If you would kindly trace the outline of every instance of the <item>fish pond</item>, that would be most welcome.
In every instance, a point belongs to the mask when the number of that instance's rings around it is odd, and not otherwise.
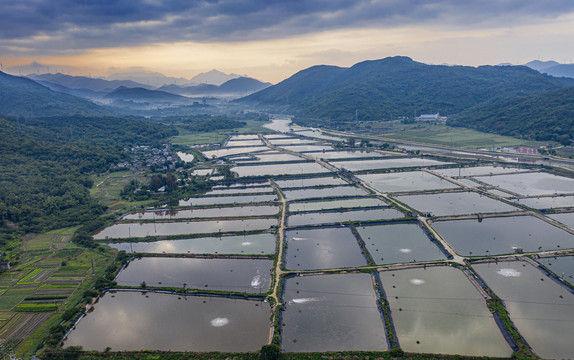
[[[369,226],[357,226],[356,229],[363,241],[375,264],[382,265],[396,263],[404,263],[418,261],[446,260],[446,256],[441,250],[436,242],[431,241],[430,239],[417,223],[399,223],[394,224]]]
[[[335,198],[329,201],[297,202],[293,202],[289,203],[289,212],[312,211],[346,208],[378,207],[385,206],[388,204],[382,200],[375,197],[359,197],[357,198]]]
[[[538,197],[517,199],[513,201],[526,206],[536,209],[546,209],[559,208],[574,207],[574,196],[554,196],[550,197]]]
[[[283,194],[287,200],[295,200],[311,198],[327,198],[331,197],[354,196],[369,195],[366,191],[360,188],[353,186],[346,185],[348,186],[340,186],[320,188],[313,188],[290,190],[283,190]]]
[[[239,220],[217,220],[181,222],[164,222],[142,223],[117,223],[107,227],[93,236],[97,240],[104,240],[107,238],[142,238],[150,236],[168,236],[198,234],[206,234],[222,232],[232,232],[262,230],[267,230],[272,226],[277,225],[278,220],[273,218],[262,218],[252,219],[248,218]]]
[[[268,195],[252,195],[230,196],[199,197],[179,201],[179,206],[207,205],[237,204],[252,203],[258,203],[276,201],[278,197],[274,194],[270,194]]]
[[[515,174],[483,177],[477,177],[477,179],[490,185],[499,187],[517,194],[525,196],[532,196],[550,194],[565,194],[574,192],[574,179],[542,172],[537,173]]]
[[[475,192],[467,192],[460,192],[429,194],[395,196],[396,199],[421,212],[430,213],[434,216],[457,215],[484,213],[495,213],[516,211],[520,209],[505,203],[488,197]]]
[[[555,214],[549,215],[547,216],[562,223],[568,226],[573,229],[574,229],[574,213],[561,213],[559,214]]]
[[[572,335],[574,331],[574,295],[564,287],[551,279],[538,269],[525,262],[502,262],[497,263],[475,264],[471,266],[493,291],[498,296],[502,299],[511,319],[520,333],[532,348],[537,355],[545,359],[564,359],[571,358],[574,353],[574,345],[572,341]]]
[[[379,220],[384,220],[400,218],[404,217],[404,214],[392,208],[382,208],[378,209],[356,209],[338,212],[339,211],[312,212],[298,213],[289,215],[287,223],[290,226],[296,226],[316,224],[338,223],[345,222],[357,222]]]
[[[270,328],[270,307],[268,303],[260,301],[231,299],[215,297],[179,296],[170,294],[133,292],[106,292],[94,306],[94,309],[81,319],[65,341],[64,346],[81,346],[85,350],[104,351],[108,346],[114,351],[152,350],[171,351],[192,351],[201,352],[214,351],[237,352],[256,351],[266,344]]]
[[[290,352],[315,352],[359,350],[364,351],[383,351],[388,349],[385,334],[385,329],[381,314],[377,306],[377,300],[371,274],[351,274],[290,277],[285,280],[284,289],[284,301],[285,307],[283,311],[281,328],[282,340],[282,350]]]
[[[292,270],[307,270],[356,267],[367,265],[366,259],[357,241],[350,228],[346,227],[336,227],[332,228],[304,229],[290,230],[285,232],[287,245],[285,260],[285,267]]]
[[[468,167],[441,169],[432,170],[432,171],[442,175],[451,177],[468,176],[485,176],[503,174],[509,174],[523,172],[530,170],[512,167],[492,166],[477,166],[475,167]]]
[[[512,355],[512,349],[505,340],[492,315],[487,308],[485,300],[461,271],[452,267],[442,266],[391,271],[382,271],[380,274],[390,307],[396,331],[401,348],[407,352],[506,357]]]
[[[125,220],[167,220],[174,219],[197,218],[228,217],[239,216],[265,216],[276,215],[279,211],[279,207],[275,206],[261,205],[263,206],[242,206],[232,207],[200,208],[180,210],[157,210],[131,213],[121,218]]]
[[[288,188],[311,187],[317,186],[338,185],[349,185],[346,181],[338,177],[334,176],[330,176],[328,177],[322,177],[304,178],[284,180],[276,180],[275,183],[282,189]]]
[[[421,167],[450,164],[445,162],[430,159],[420,158],[396,158],[392,159],[368,160],[359,160],[339,161],[331,160],[330,163],[334,166],[351,171],[356,171],[380,169],[416,167]]]
[[[166,240],[147,242],[124,242],[108,243],[107,245],[113,248],[131,253],[150,253],[159,254],[163,253],[172,254],[251,254],[258,255],[263,254],[268,255],[273,254],[276,250],[276,236],[269,233],[253,234],[212,237],[198,238],[175,240]]]
[[[540,258],[535,261],[543,265],[559,277],[570,283],[574,285],[574,256],[565,256],[561,257]]]
[[[423,171],[413,171],[411,172],[403,172],[380,174],[372,174],[358,175],[357,177],[366,182],[378,191],[385,193],[399,192],[418,191],[431,190],[452,189],[459,188],[459,186],[449,181],[443,179],[439,177]]]
[[[281,164],[236,166],[232,168],[232,171],[236,173],[241,177],[254,176],[268,176],[302,174],[323,173],[330,172],[329,170],[314,162],[307,162],[305,163],[289,163]]]
[[[240,259],[216,258],[210,259],[194,258],[147,257],[131,260],[126,267],[118,274],[116,281],[121,286],[139,286],[144,281],[148,286],[229,291],[251,293],[264,293],[268,291],[271,282],[272,260],[258,259]]]
[[[573,235],[538,218],[531,216],[516,216],[514,217],[504,217],[484,218],[480,223],[477,219],[441,221],[435,222],[431,225],[454,249],[459,254],[465,256],[483,256],[514,253],[518,249],[528,252],[544,250],[556,250],[568,248],[574,248],[574,235]]]

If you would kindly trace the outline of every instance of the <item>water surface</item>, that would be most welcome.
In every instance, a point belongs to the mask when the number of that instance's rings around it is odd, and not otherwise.
[[[396,196],[396,199],[421,212],[430,213],[434,216],[457,215],[484,213],[511,212],[519,209],[505,203],[474,192],[463,192],[430,194],[412,195]]]
[[[308,230],[291,230],[285,232],[287,244],[286,255],[286,268],[293,270],[305,270],[354,267],[367,265],[366,260],[362,253],[356,238],[348,227],[341,227],[337,228],[323,228]]]
[[[403,172],[379,174],[372,174],[358,175],[357,177],[371,185],[374,188],[379,191],[384,193],[401,192],[413,191],[434,190],[459,188],[459,186],[441,178],[423,171],[412,171],[410,172]]]
[[[131,253],[136,252],[136,253],[197,254],[264,254],[266,255],[275,253],[276,243],[276,236],[268,232],[263,234],[253,234],[239,235],[173,240],[168,240],[145,242],[109,243],[107,245],[113,248]]]
[[[349,208],[374,207],[383,206],[388,205],[384,201],[374,197],[360,197],[358,198],[351,198],[335,199],[327,201],[299,202],[293,202],[289,204],[289,211],[291,212],[324,210],[328,209]]]
[[[240,177],[253,176],[265,176],[301,174],[322,173],[330,172],[329,170],[314,162],[309,162],[305,163],[292,163],[280,164],[244,166],[237,166],[232,168],[232,171],[237,173]]]
[[[291,190],[284,190],[282,191],[284,195],[287,200],[296,200],[310,198],[326,198],[330,197],[353,196],[359,196],[369,194],[364,190],[354,186],[339,186],[323,188],[314,188]]]
[[[535,209],[548,209],[555,208],[574,207],[574,196],[555,196],[551,197],[543,197],[527,198],[512,200],[520,204],[522,204]]]
[[[253,293],[264,293],[268,291],[271,282],[272,260],[252,259],[214,259],[192,258],[146,257],[130,261],[126,267],[118,274],[116,280],[119,285],[132,286],[138,286],[144,281],[148,286],[161,287],[175,287],[182,288],[197,289],[231,291]]]
[[[574,344],[571,339],[574,329],[574,295],[552,280],[539,270],[524,262],[500,262],[487,264],[476,264],[472,266],[491,289],[503,300],[510,317],[518,330],[529,344],[537,355],[546,359],[562,359],[571,358],[574,353]]]
[[[541,172],[537,173],[530,173],[492,176],[486,177],[477,177],[477,180],[493,185],[520,195],[531,196],[549,194],[561,194],[574,192],[574,179]]]
[[[544,250],[553,250],[569,248],[574,248],[574,235],[569,233],[533,216],[517,216],[515,217],[485,218],[480,223],[477,219],[465,220],[437,221],[431,225],[454,249],[459,254],[465,256],[478,256],[515,253],[515,249],[521,249],[525,252],[530,252]]]
[[[278,223],[278,220],[273,218],[255,219],[248,218],[239,220],[218,220],[178,222],[137,223],[117,223],[107,227],[93,236],[97,240],[102,240],[108,238],[141,238],[151,236],[167,236],[193,234],[207,234],[221,232],[227,232],[265,230]]]
[[[561,213],[559,214],[555,214],[549,215],[547,216],[562,223],[574,229],[574,213]]]
[[[358,209],[339,212],[334,211],[324,212],[299,213],[289,215],[287,223],[290,226],[295,226],[317,224],[337,223],[346,222],[355,222],[392,219],[404,217],[404,214],[395,209],[387,208],[382,208],[380,209],[368,209],[364,210]]]
[[[418,224],[412,223],[396,224],[355,227],[363,240],[374,262],[378,265],[419,261],[444,260],[446,257],[436,244],[431,241]]]
[[[444,266],[401,270],[397,271],[384,271],[380,273],[391,311],[400,345],[407,352],[506,357],[512,355],[512,350],[506,342],[487,307],[484,299],[460,270]]]
[[[328,177],[304,178],[297,179],[281,180],[276,180],[275,182],[281,189],[287,188],[308,187],[330,185],[348,185],[348,183],[342,179],[338,177],[334,176]]]
[[[274,215],[279,212],[279,208],[276,206],[271,206],[263,205],[261,206],[244,206],[228,207],[206,208],[200,208],[181,210],[155,210],[151,211],[135,212],[124,216],[122,219],[129,220],[165,220],[174,219],[197,218],[227,217],[242,216],[265,216]]]
[[[565,256],[561,257],[542,258],[535,260],[543,265],[559,277],[574,285],[574,256]]]
[[[286,306],[282,316],[283,322],[281,329],[282,333],[282,350],[290,352],[314,352],[358,350],[365,351],[382,351],[387,350],[384,325],[379,311],[377,307],[377,301],[370,274],[338,274],[334,275],[291,277],[285,281],[284,302]]]
[[[84,350],[102,351],[109,346],[114,351],[159,350],[166,351],[214,351],[237,352],[256,351],[267,342],[270,325],[270,308],[268,302],[192,296],[182,297],[168,294],[131,292],[105,293],[94,307],[94,311],[88,313],[77,325],[65,342],[64,346],[82,346]]]
[[[277,196],[274,194],[267,195],[253,195],[231,196],[205,197],[192,198],[185,200],[179,200],[179,206],[206,205],[234,204],[251,203],[268,202],[277,200]]]
[[[339,161],[331,160],[330,163],[334,166],[352,171],[357,171],[373,169],[402,168],[405,167],[419,167],[439,165],[450,164],[448,163],[430,159],[418,158],[396,158],[394,159],[366,160],[359,160]]]

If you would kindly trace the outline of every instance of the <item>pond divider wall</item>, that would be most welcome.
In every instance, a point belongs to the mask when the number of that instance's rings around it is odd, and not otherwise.
[[[400,348],[399,340],[395,329],[391,311],[383,285],[378,271],[375,271],[370,274],[374,279],[376,286],[377,306],[381,315],[383,319],[383,323],[386,330],[385,334],[387,342],[388,348],[391,350],[396,348]]]

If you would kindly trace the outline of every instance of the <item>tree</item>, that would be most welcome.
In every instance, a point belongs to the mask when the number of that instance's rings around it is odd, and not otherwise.
[[[278,344],[269,344],[267,345],[263,345],[260,351],[261,357],[262,360],[276,360],[280,358],[281,356],[281,350]]]

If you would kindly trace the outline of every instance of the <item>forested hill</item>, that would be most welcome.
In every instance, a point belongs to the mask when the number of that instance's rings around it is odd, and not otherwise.
[[[6,241],[17,233],[34,231],[35,232],[80,224],[95,219],[105,209],[90,197],[89,190],[92,184],[88,175],[108,170],[111,164],[128,159],[123,147],[137,145],[152,145],[165,142],[168,137],[177,133],[172,128],[147,122],[109,117],[99,118],[75,117],[59,117],[40,119],[6,119],[0,117],[0,245],[5,250]]]
[[[331,121],[352,120],[357,115],[359,120],[386,120],[423,113],[439,113],[449,116],[459,113],[474,106],[496,100],[507,99],[550,91],[574,84],[573,79],[561,79],[542,74],[524,66],[482,66],[478,67],[458,66],[428,65],[414,61],[406,57],[392,57],[379,60],[361,62],[349,68],[343,68],[331,66],[315,66],[298,73],[278,84],[246,97],[238,100],[239,102],[277,108],[295,113],[299,118],[316,119],[318,124],[327,124]]]
[[[574,86],[545,93],[523,97],[498,101],[477,107],[450,118],[447,124],[457,126],[470,127],[481,131],[497,133],[517,137],[525,137],[543,141],[554,140],[568,146],[574,138]]]
[[[84,115],[110,115],[110,111],[86,100],[78,98],[74,96],[56,92],[27,78],[14,76],[0,72],[0,115],[9,115],[29,117],[54,116],[63,116],[79,114]]]

